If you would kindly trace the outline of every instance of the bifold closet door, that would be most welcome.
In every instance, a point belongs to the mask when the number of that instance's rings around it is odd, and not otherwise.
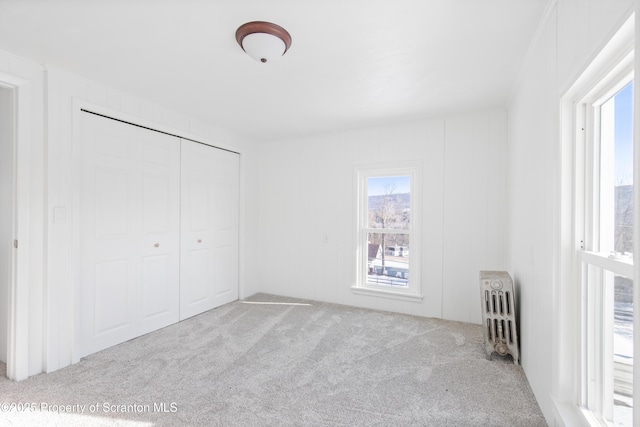
[[[80,357],[87,355],[179,321],[180,139],[89,113],[82,113],[82,135],[79,147],[79,234],[78,238],[80,323]]]
[[[239,155],[234,153],[186,140],[182,140],[181,163],[181,211],[180,316],[181,320],[238,299],[238,209],[239,177]]]

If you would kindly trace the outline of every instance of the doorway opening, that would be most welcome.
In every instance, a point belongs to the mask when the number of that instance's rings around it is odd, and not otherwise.
[[[7,376],[7,362],[9,350],[9,316],[10,286],[13,281],[13,228],[15,204],[14,199],[14,105],[14,96],[13,89],[0,86],[0,375]]]

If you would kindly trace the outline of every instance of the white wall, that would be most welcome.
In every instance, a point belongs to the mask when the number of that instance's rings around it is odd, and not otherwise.
[[[241,152],[240,253],[240,298],[256,293],[256,278],[251,269],[252,261],[257,255],[257,154],[253,144],[226,130],[162,108],[117,90],[105,87],[54,67],[47,67],[47,134],[48,138],[47,163],[47,229],[46,298],[45,341],[46,345],[45,371],[50,372],[66,366],[76,361],[78,356],[73,351],[77,334],[77,308],[74,303],[74,269],[78,266],[73,251],[74,220],[73,213],[74,198],[76,197],[73,173],[75,166],[73,147],[79,109],[81,105],[90,107],[94,111],[217,146]],[[66,220],[54,221],[54,208],[62,208],[66,214]]]
[[[261,291],[276,294],[462,321],[481,323],[478,275],[480,270],[505,268],[506,176],[506,116],[503,110],[488,110],[449,117],[360,130],[355,130],[260,144],[260,246],[258,258]],[[356,269],[355,246],[355,201],[354,165],[420,159],[423,163],[422,290],[426,298],[420,303],[353,294],[350,289],[355,280]]]
[[[7,350],[9,311],[9,286],[11,278],[11,253],[13,245],[13,200],[13,140],[12,136],[13,128],[13,115],[12,89],[0,87],[0,362],[7,363]]]
[[[559,314],[562,309],[558,296],[564,284],[559,281],[558,268],[560,209],[560,99],[562,95],[629,15],[634,4],[634,0],[550,0],[547,16],[540,26],[538,36],[533,42],[523,73],[508,107],[508,191],[509,195],[508,248],[508,267],[518,285],[520,304],[520,334],[522,363],[532,388],[549,423],[561,425],[553,408],[552,399],[565,399],[557,393],[566,386],[555,381],[560,377],[557,353],[562,347],[558,345],[561,341],[557,334]]]

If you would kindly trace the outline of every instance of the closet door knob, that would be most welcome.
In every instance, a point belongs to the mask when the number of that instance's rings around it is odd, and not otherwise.
[[[160,246],[160,244],[159,243],[155,243],[154,246],[155,248],[156,246],[156,248]]]
[[[198,239],[197,242],[200,243],[203,241],[200,239]]]

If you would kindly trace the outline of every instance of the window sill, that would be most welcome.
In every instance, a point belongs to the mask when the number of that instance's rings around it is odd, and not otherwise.
[[[568,426],[594,426],[595,417],[589,412],[575,405],[568,402],[560,402],[553,398],[552,399],[555,411],[554,424]]]
[[[391,290],[381,289],[366,287],[356,286],[352,286],[351,289],[352,293],[360,295],[374,296],[379,297],[401,300],[420,303],[423,299],[423,295],[411,293],[395,291]]]

